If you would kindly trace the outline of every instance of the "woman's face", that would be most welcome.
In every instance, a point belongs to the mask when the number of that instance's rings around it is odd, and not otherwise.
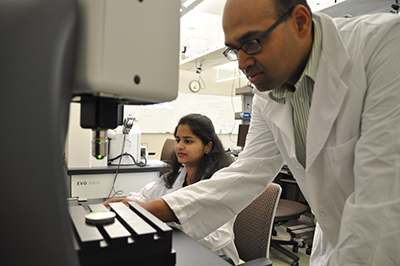
[[[203,143],[200,138],[194,135],[190,128],[187,124],[183,124],[178,126],[175,138],[176,140],[175,153],[179,162],[186,165],[188,167],[197,167],[205,153],[207,148]]]

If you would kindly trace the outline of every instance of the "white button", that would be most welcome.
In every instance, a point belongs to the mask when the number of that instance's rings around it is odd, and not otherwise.
[[[326,210],[327,209],[320,209],[319,212],[322,217],[328,216],[326,215],[328,214]]]

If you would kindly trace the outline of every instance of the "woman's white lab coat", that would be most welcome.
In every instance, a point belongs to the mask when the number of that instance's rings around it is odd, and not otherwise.
[[[197,241],[218,255],[225,255],[233,260],[235,264],[239,264],[239,256],[235,247],[234,242],[233,224],[235,219],[233,218],[228,222],[223,225],[216,230],[211,233],[203,238],[202,238]],[[156,181],[148,184],[138,192],[131,192],[128,198],[140,201],[147,201],[160,198],[165,195],[181,189],[186,177],[186,166],[180,171],[179,175],[173,185],[170,189],[166,188],[165,183],[162,177]],[[169,225],[177,228],[182,229],[181,225],[176,223],[169,223]]]
[[[197,239],[202,237],[228,220],[245,207],[263,191],[276,175],[284,162],[288,164],[330,244],[335,248],[328,265],[399,265],[400,259],[400,103],[400,17],[390,14],[372,15],[349,19],[342,18],[333,20],[325,15],[317,13],[314,17],[322,22],[322,52],[315,82],[308,123],[306,170],[296,160],[292,119],[292,107],[290,103],[282,105],[269,99],[268,94],[255,90],[251,123],[244,151],[239,156],[238,160],[229,167],[219,171],[209,180],[163,197],[179,219],[186,233]]]

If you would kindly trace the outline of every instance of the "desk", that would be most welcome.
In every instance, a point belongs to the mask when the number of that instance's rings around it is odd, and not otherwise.
[[[281,198],[284,199],[292,200],[301,202],[308,205],[308,204],[297,183],[292,174],[288,168],[283,168],[280,172],[275,178],[273,182],[274,182],[278,184],[282,187],[282,191]]]
[[[173,233],[172,244],[173,248],[176,252],[177,256],[176,257],[177,261],[176,266],[202,266],[206,265],[215,266],[232,266],[231,264],[222,259],[214,253],[187,235],[183,232],[177,229],[173,229]]]
[[[233,266],[227,262],[211,251],[197,242],[181,231],[177,229],[173,229],[172,234],[172,248],[176,254],[176,266],[202,266],[206,265],[219,266]],[[83,202],[79,202],[75,199],[68,201],[69,206],[75,206],[82,205],[89,212],[88,206],[91,204],[97,204],[103,202],[103,199],[91,199],[87,201]]]
[[[108,166],[106,167],[69,168],[67,171],[66,181],[68,190],[67,197],[81,197],[90,199],[93,198],[103,198],[108,197],[118,166]],[[164,162],[154,159],[147,159],[147,165],[143,167],[135,166],[129,166],[121,165],[118,171],[118,174],[115,185],[115,190],[121,190],[124,192],[117,196],[128,196],[129,192],[134,191],[138,191],[150,182],[157,180],[160,172],[166,165]]]

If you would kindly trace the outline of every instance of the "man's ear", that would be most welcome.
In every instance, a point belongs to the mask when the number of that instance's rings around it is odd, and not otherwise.
[[[306,7],[302,5],[297,5],[292,12],[292,14],[294,21],[295,25],[296,35],[301,38],[303,37],[307,37],[311,34],[312,26],[312,20],[311,15]]]

